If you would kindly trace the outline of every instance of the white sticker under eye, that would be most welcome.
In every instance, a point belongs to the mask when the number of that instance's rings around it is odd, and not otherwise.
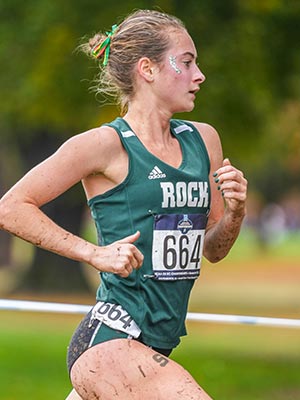
[[[174,69],[177,74],[181,74],[182,71],[181,71],[177,65],[176,60],[176,56],[171,56],[173,55],[169,56],[169,62],[172,68]]]

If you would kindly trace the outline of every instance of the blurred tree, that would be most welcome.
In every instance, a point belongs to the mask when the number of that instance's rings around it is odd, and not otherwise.
[[[253,188],[259,188],[266,197],[271,193],[265,183],[276,175],[281,183],[273,187],[272,196],[279,196],[290,181],[285,178],[293,168],[293,174],[299,176],[300,169],[295,149],[292,161],[287,162],[286,153],[294,150],[299,138],[299,122],[297,111],[300,87],[299,76],[300,58],[298,49],[299,43],[300,2],[284,0],[214,0],[203,2],[196,0],[185,0],[183,8],[181,0],[139,1],[130,0],[117,4],[92,0],[61,1],[53,0],[28,1],[11,0],[0,2],[0,83],[1,91],[0,104],[1,154],[0,165],[0,194],[7,190],[24,172],[50,154],[65,140],[70,136],[114,118],[117,112],[114,106],[97,106],[89,89],[97,72],[97,63],[89,63],[76,49],[83,37],[89,37],[99,30],[105,31],[135,8],[157,8],[176,15],[185,22],[197,46],[199,64],[207,78],[199,94],[195,110],[185,118],[207,121],[220,131],[225,155],[229,155],[235,163],[245,170]],[[82,276],[81,268],[68,260],[47,254],[46,261],[42,250],[37,249],[33,266],[24,284],[32,289],[44,291],[59,288],[54,276],[60,276],[64,289],[69,290],[82,286],[82,290],[86,290],[87,285]],[[55,220],[76,234],[80,234],[82,218],[86,208],[83,193],[79,187],[75,187],[72,191],[44,208]],[[0,264],[6,263],[9,256],[9,236],[2,233],[0,237],[0,249],[8,249],[0,253]]]
[[[300,20],[300,3],[295,1],[281,0],[254,0],[242,1],[236,0],[200,2],[186,0],[184,9],[179,12],[180,5],[177,1],[177,13],[186,23],[198,47],[199,64],[207,78],[197,98],[197,105],[191,116],[197,120],[201,119],[214,125],[220,132],[225,155],[229,155],[233,162],[246,172],[249,182],[249,188],[254,190],[259,189],[267,199],[271,190],[261,182],[270,181],[277,174],[280,185],[276,185],[276,190],[272,191],[273,200],[279,200],[284,190],[288,190],[291,180],[285,178],[290,175],[285,162],[276,162],[277,159],[289,158],[277,139],[278,135],[278,126],[286,109],[286,104],[291,102],[295,104],[300,97],[299,67],[300,59],[298,50],[300,38],[299,24]],[[299,132],[300,126],[298,119],[293,118],[295,131]],[[272,171],[271,165],[276,165],[276,172]],[[298,176],[300,172],[299,164],[296,168]]]
[[[101,26],[108,29],[107,23],[102,20],[109,15],[105,10],[101,17],[102,22],[96,23],[96,16],[93,10],[97,2],[90,2],[90,8],[82,1],[80,7],[74,8],[71,0],[63,3],[44,0],[38,3],[31,1],[26,2],[14,1],[0,5],[0,30],[3,40],[0,46],[1,65],[2,71],[0,82],[2,95],[0,99],[2,143],[1,149],[6,156],[1,157],[1,167],[0,180],[2,193],[26,171],[55,151],[60,144],[72,134],[100,123],[102,110],[92,105],[88,100],[90,96],[87,89],[95,71],[88,70],[86,58],[74,52],[82,35],[82,21],[88,21],[92,15],[94,20],[90,26]],[[48,253],[36,247],[32,267],[20,284],[22,289],[41,291],[85,291],[90,288],[81,268],[76,262]],[[86,208],[85,200],[79,185],[45,207],[46,214],[75,234],[80,234],[82,219]],[[10,256],[10,236],[1,232],[1,245],[1,265],[8,265]],[[105,108],[108,118],[115,111]],[[17,168],[13,168],[12,160],[16,160]],[[83,77],[88,79],[83,83]]]

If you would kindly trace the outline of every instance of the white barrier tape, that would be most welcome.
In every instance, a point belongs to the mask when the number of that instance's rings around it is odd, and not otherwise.
[[[232,315],[219,314],[199,313],[187,313],[187,320],[192,321],[202,321],[218,323],[245,324],[271,326],[291,328],[300,328],[300,319],[277,318],[252,316]],[[68,304],[62,303],[40,302],[33,301],[13,300],[0,299],[0,310],[26,311],[43,312],[63,313],[80,314],[86,314],[93,307],[90,305]]]
[[[0,299],[0,309],[6,310],[23,311],[47,312],[62,313],[86,314],[92,307],[88,305],[70,304],[61,303],[41,302],[34,301],[14,300],[10,300]]]
[[[197,313],[187,313],[187,320],[194,321],[202,321],[220,323],[246,324],[251,325],[258,325],[271,326],[293,328],[300,328],[300,319],[277,318],[267,317],[250,316],[234,315],[217,314]]]

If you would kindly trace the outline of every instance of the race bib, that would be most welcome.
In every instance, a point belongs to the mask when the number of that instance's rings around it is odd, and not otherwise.
[[[159,280],[196,279],[200,273],[201,262],[207,217],[205,214],[160,214],[155,216],[153,237],[152,260],[154,277]]]
[[[141,332],[140,328],[138,326],[131,316],[119,305],[114,304],[100,301],[94,307],[92,311],[91,318],[91,322],[96,319],[102,322],[111,328],[117,330],[124,332],[129,335],[135,338],[138,338]]]

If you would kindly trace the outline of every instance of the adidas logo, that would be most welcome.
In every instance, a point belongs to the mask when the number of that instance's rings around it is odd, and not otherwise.
[[[166,178],[166,174],[161,171],[156,165],[152,170],[148,176],[148,179],[157,179]]]

